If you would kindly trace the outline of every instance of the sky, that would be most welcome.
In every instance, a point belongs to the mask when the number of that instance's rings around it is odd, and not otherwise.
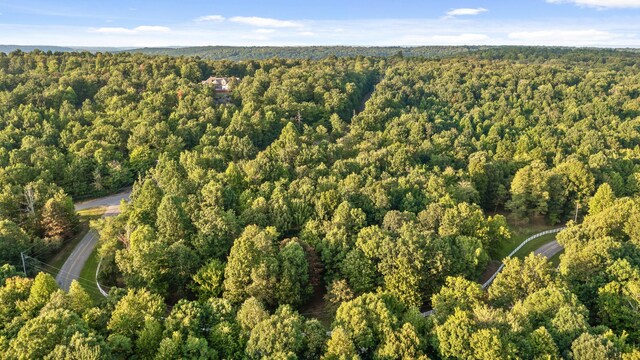
[[[640,47],[640,0],[384,0],[225,0],[154,0],[134,1],[110,0],[0,0],[0,44],[25,45],[52,45],[78,47],[155,47],[221,45],[255,46],[342,45],[375,46],[461,45],[531,45],[621,47]]]

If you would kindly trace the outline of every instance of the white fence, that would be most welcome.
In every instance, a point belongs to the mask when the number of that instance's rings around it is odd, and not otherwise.
[[[565,229],[565,227],[555,229],[547,230],[536,234],[526,239],[513,250],[507,257],[512,257],[516,253],[524,246],[531,241],[542,236],[550,234],[557,233]],[[482,283],[482,288],[485,289],[494,281],[496,277],[504,267],[504,263],[501,264],[497,271],[483,284]],[[433,315],[433,309],[425,312],[421,315],[425,317]]]
[[[108,297],[108,292],[104,290],[102,286],[99,284],[98,277],[102,260],[101,258],[100,260],[96,270],[95,279],[97,287],[100,292],[104,297]]]
[[[565,227],[560,227],[562,228],[553,229],[538,233],[526,239],[507,256],[507,259],[511,257],[516,253],[525,245],[531,241],[542,236],[550,234],[557,233],[565,229]],[[498,269],[482,286],[483,289],[487,288],[495,279],[495,278],[500,272],[504,267],[504,263],[502,263]]]

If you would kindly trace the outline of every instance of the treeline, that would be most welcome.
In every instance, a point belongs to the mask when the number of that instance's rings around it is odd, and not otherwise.
[[[382,47],[336,46],[296,46],[286,47],[264,46],[246,47],[224,46],[204,46],[200,47],[162,48],[146,48],[127,50],[125,52],[140,53],[151,55],[186,56],[196,56],[203,59],[216,60],[231,60],[235,61],[248,60],[261,60],[273,58],[298,59],[312,59],[317,60],[329,57],[355,57],[359,56],[372,57],[391,57],[400,55],[414,57],[430,58],[466,54],[487,47],[479,46],[430,46],[402,47],[398,46]]]
[[[55,184],[74,197],[109,192],[135,180],[131,201],[119,216],[100,224],[101,282],[114,287],[108,300],[96,306],[78,286],[65,295],[43,274],[32,280],[14,276],[16,270],[6,266],[0,334],[0,348],[11,358],[88,353],[117,358],[411,358],[633,358],[638,355],[638,280],[640,245],[635,237],[640,171],[640,78],[637,58],[619,52],[567,53],[545,60],[545,50],[511,58],[506,48],[504,58],[488,60],[477,54],[430,61],[398,56],[386,59],[368,57],[234,62],[136,55],[13,53],[0,59],[1,136],[6,139],[0,181],[17,217],[6,219],[28,231],[24,190],[39,184]],[[505,216],[520,222],[543,216],[552,225],[579,218],[557,237],[566,249],[557,271],[541,256],[509,261],[487,293],[474,283],[511,234]],[[213,90],[199,82],[211,75],[239,76],[230,104],[214,105]],[[320,312],[305,313],[305,303],[324,297],[326,305]],[[330,337],[314,316],[333,317]],[[434,316],[422,318],[419,308],[434,307]],[[6,236],[5,244],[18,243]]]

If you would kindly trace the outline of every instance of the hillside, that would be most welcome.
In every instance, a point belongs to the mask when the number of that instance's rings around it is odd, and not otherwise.
[[[366,56],[387,57],[395,56],[401,53],[405,56],[412,57],[423,57],[428,58],[464,54],[484,48],[475,46],[435,46],[413,47],[365,47],[343,46],[311,46],[289,47],[241,47],[219,46],[206,46],[202,47],[162,48],[146,48],[130,50],[127,52],[137,52],[152,55],[187,56],[197,56],[204,59],[213,60],[244,60],[253,59],[258,60],[271,58],[310,59],[319,59],[331,56],[344,57]]]
[[[15,52],[0,55],[0,355],[6,359],[131,358],[276,359],[638,359],[640,346],[640,57],[632,52],[606,49],[511,47],[475,50],[459,47],[468,53],[438,57],[395,56],[325,57],[319,60],[274,58],[248,61],[220,61],[193,57],[145,55],[138,53],[75,53]],[[132,185],[130,200],[110,216],[93,223],[95,230],[76,249],[91,255],[91,270],[62,274],[71,281],[68,292],[54,277],[62,269],[47,261],[78,238],[79,219],[74,206],[79,200],[117,193]],[[555,238],[564,251],[554,265],[543,255],[502,258],[535,232],[567,226]],[[479,282],[489,267],[502,261],[505,267],[486,290]],[[96,288],[97,281],[111,292],[106,297]],[[282,49],[291,55],[309,48]]]

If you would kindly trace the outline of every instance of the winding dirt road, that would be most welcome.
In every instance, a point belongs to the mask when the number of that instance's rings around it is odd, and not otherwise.
[[[94,229],[90,229],[78,244],[63,265],[56,278],[58,285],[66,291],[68,291],[72,281],[78,279],[85,264],[96,245],[99,238],[98,234]],[[120,204],[121,200],[128,201],[131,193],[131,188],[117,194],[101,198],[84,201],[75,204],[75,210],[78,211],[92,208],[107,207],[103,217],[115,216],[120,213]]]

